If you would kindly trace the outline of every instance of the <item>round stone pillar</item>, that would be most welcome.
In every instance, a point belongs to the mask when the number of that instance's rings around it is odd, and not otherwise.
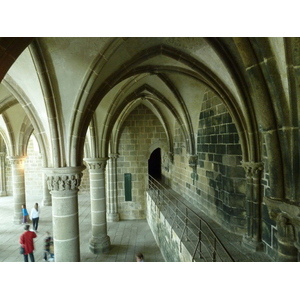
[[[119,220],[119,216],[117,204],[117,162],[118,154],[109,154],[110,158],[108,162],[108,198],[107,217],[107,221],[110,222],[118,222]]]
[[[13,200],[14,202],[14,210],[13,223],[16,224],[21,224],[22,220],[22,205],[26,205],[25,187],[24,168],[24,164],[26,157],[22,156],[15,156],[13,157],[9,157],[10,163],[11,163],[12,177]]]
[[[79,262],[80,260],[79,222],[78,209],[78,187],[80,186],[83,167],[70,167],[50,169],[45,169],[45,173],[47,174],[47,183],[52,196],[52,210],[53,232],[55,259],[56,262]]]
[[[7,195],[6,186],[6,176],[5,159],[6,153],[4,152],[0,152],[0,198],[1,196],[5,196]]]
[[[85,160],[89,166],[90,180],[91,213],[92,231],[92,236],[90,240],[90,250],[95,254],[108,252],[111,248],[110,239],[107,233],[106,206],[105,178],[105,170],[107,158],[87,158]]]

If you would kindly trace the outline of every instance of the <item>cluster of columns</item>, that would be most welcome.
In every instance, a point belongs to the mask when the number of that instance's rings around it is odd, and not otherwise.
[[[49,173],[50,169],[46,169],[48,186],[51,191],[53,211],[53,232],[55,251],[55,261],[80,261],[79,235],[78,212],[78,189],[82,173],[83,167],[71,167],[69,168],[60,168],[54,169]],[[94,254],[105,253],[109,251],[111,247],[110,238],[107,234],[107,215],[112,216],[109,221],[119,221],[117,210],[116,199],[116,191],[110,192],[108,213],[106,206],[106,197],[105,170],[108,158],[86,158],[85,161],[88,165],[90,178],[91,223],[92,231],[92,235],[89,242],[89,248]],[[118,156],[112,156],[112,161],[109,176],[110,179],[114,179],[112,184],[116,190],[116,163],[114,160]],[[73,249],[72,253],[67,249]]]
[[[45,168],[43,181],[44,185],[43,200],[43,205],[52,205],[52,215],[53,233],[55,252],[55,258],[57,262],[75,262],[80,261],[79,220],[78,209],[78,193],[84,166],[78,167],[52,168]],[[112,154],[110,157],[109,171],[108,175],[109,181],[109,203],[107,211],[106,204],[105,171],[108,158],[87,158],[85,160],[89,168],[90,182],[91,218],[92,235],[90,239],[90,250],[95,254],[108,252],[111,248],[110,239],[107,233],[107,215],[109,221],[119,221],[119,215],[117,211],[117,171],[116,162],[118,155]],[[26,204],[25,189],[24,166],[26,157],[20,156],[9,157],[12,171],[12,179],[14,206],[14,211],[13,222],[19,225],[22,221],[22,213],[21,208],[23,204]]]
[[[247,224],[247,232],[243,239],[243,244],[247,247],[252,249],[256,251],[261,251],[265,248],[262,241],[261,230],[261,203],[262,205],[260,188],[261,186],[261,177],[264,166],[262,162],[242,162],[242,166],[243,166],[246,172],[246,202]]]
[[[56,262],[73,262],[80,261],[78,203],[78,193],[84,166],[48,169],[44,169],[43,205],[52,205],[53,232]],[[90,181],[91,219],[92,235],[90,239],[90,250],[95,254],[108,252],[111,248],[110,239],[107,233],[107,221],[114,222],[119,220],[117,205],[117,154],[110,154],[110,158],[86,158],[85,161],[89,167]],[[263,162],[241,162],[246,172],[246,200],[247,222],[247,232],[243,239],[243,244],[256,251],[263,250],[261,223],[261,178],[263,170]],[[277,223],[278,261],[300,261],[300,237],[295,236],[296,229],[300,229],[300,224],[297,217],[300,213],[300,208],[298,212],[293,211],[288,214],[288,208],[280,209],[278,202],[265,197],[264,202],[268,205],[270,217]],[[14,208],[13,222],[19,225],[22,221],[21,205],[26,204],[25,193],[24,164],[27,157],[21,156],[9,157],[11,165]],[[105,171],[108,160],[108,207],[106,207]],[[0,154],[1,170],[5,170],[5,155]],[[6,184],[1,181],[6,179],[0,179],[0,186]],[[1,173],[1,178],[6,174]]]
[[[300,261],[300,236],[296,237],[295,233],[300,231],[300,224],[298,217],[300,214],[300,209],[292,209],[281,201],[273,200],[267,197],[264,197],[264,202],[267,206],[269,211],[269,216],[276,222],[278,250],[277,251],[277,261]],[[246,171],[246,200],[247,222],[247,232],[243,239],[243,245],[256,251],[262,251],[264,247],[262,240],[261,215],[262,199],[262,194],[260,189],[261,185],[261,178],[264,167],[262,162],[241,162]]]

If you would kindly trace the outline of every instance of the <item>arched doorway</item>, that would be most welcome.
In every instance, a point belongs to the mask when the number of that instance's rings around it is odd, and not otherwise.
[[[150,175],[157,180],[160,180],[161,178],[161,150],[159,147],[152,152],[148,161],[148,171],[149,175]]]

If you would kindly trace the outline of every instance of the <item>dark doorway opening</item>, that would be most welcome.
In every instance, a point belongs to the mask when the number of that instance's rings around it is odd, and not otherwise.
[[[161,178],[161,150],[160,148],[156,148],[152,153],[148,161],[148,170],[149,174],[157,180],[160,180]]]

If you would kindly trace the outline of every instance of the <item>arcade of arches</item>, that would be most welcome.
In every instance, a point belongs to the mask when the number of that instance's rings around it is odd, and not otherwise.
[[[31,192],[40,197],[45,205],[52,205],[53,234],[55,239],[56,261],[80,261],[77,194],[89,191],[91,200],[92,235],[90,239],[90,248],[94,253],[109,251],[110,241],[107,231],[107,223],[128,219],[145,219],[147,179],[149,173],[163,182],[230,232],[243,236],[243,247],[265,252],[273,261],[300,261],[300,183],[299,153],[300,65],[300,38],[187,38],[108,38],[0,38],[0,196],[13,195],[12,223],[21,223],[20,208]],[[37,154],[29,161],[28,150]]]

